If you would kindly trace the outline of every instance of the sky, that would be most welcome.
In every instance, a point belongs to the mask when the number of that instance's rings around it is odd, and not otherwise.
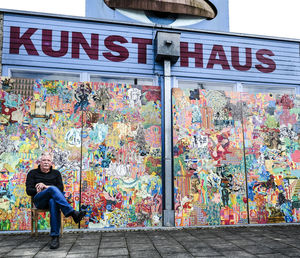
[[[233,32],[248,34],[273,36],[278,37],[300,39],[300,31],[299,27],[300,23],[300,17],[299,13],[300,9],[300,0],[229,0],[230,31]],[[52,13],[80,16],[85,16],[85,0],[53,0],[49,1],[37,0],[0,0],[0,9],[10,9],[30,11]]]

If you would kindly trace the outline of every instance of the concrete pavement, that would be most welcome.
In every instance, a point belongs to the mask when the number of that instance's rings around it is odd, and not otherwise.
[[[49,249],[50,236],[44,232],[37,237],[31,237],[29,233],[15,234],[0,234],[0,257],[40,257],[44,258],[51,257],[82,257],[86,258],[93,257],[147,257],[151,258],[160,257],[180,258],[191,257],[300,257],[300,225],[294,225],[252,226],[244,227],[188,228],[180,229],[172,228],[153,230],[154,229],[127,231],[86,231],[66,232],[60,240],[61,245],[59,249],[55,250]]]

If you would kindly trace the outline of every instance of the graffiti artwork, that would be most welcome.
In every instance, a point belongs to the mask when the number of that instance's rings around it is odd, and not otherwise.
[[[216,91],[189,90],[173,89],[174,154],[176,226],[231,224],[250,223],[258,224],[299,222],[300,204],[300,178],[299,117],[299,108],[300,100],[298,96],[266,94],[229,93]]]
[[[16,94],[14,90],[19,87],[22,82],[20,79],[14,79],[2,78],[1,82],[0,99],[1,103],[0,116],[0,139],[1,143],[0,160],[1,188],[0,209],[1,213],[0,220],[0,230],[26,230],[30,229],[30,200],[25,191],[25,182],[28,171],[38,165],[37,161],[40,155],[43,150],[50,150],[54,153],[55,167],[61,171],[65,185],[65,195],[75,209],[79,204],[79,183],[80,161],[80,144],[74,144],[74,139],[68,138],[68,133],[73,130],[78,130],[82,127],[81,122],[81,112],[74,113],[74,108],[75,100],[73,96],[78,84],[56,81],[36,81],[31,85],[31,89],[25,94]],[[44,229],[49,228],[49,217],[44,213],[39,221],[39,228]],[[70,228],[75,227],[69,219],[66,219],[65,226]]]
[[[88,105],[84,119],[83,143],[82,168],[82,207],[87,210],[88,218],[84,226],[89,228],[106,227],[149,227],[161,225],[162,201],[161,158],[161,122],[160,87],[138,86],[93,83]]]
[[[55,167],[62,173],[65,186],[65,195],[73,207],[77,209],[80,207],[87,210],[88,215],[81,225],[85,227],[113,227],[156,226],[161,224],[161,156],[160,87],[144,87],[127,85],[36,80],[22,93],[16,91],[25,80],[6,78],[1,78],[0,97],[0,174],[1,178],[0,189],[0,230],[30,230],[30,200],[25,191],[25,182],[28,171],[38,165],[37,160],[43,150],[53,150]],[[49,229],[49,217],[45,213],[39,220],[39,229]],[[65,227],[70,228],[77,227],[70,219],[65,219]]]
[[[25,191],[25,182],[28,171],[38,165],[37,159],[43,150],[52,150],[56,169],[61,171],[65,186],[65,195],[74,208],[87,210],[87,215],[81,223],[82,228],[154,227],[162,225],[161,131],[161,116],[160,87],[93,82],[89,83],[1,78],[0,101],[0,230],[30,230],[30,200]],[[299,96],[268,94],[252,94],[177,88],[172,90],[173,118],[173,132],[175,223],[179,226],[285,223],[300,222],[300,183]],[[49,229],[49,215],[42,214],[38,225],[40,229]],[[76,228],[71,219],[65,219],[65,228]]]
[[[260,94],[252,95],[248,94],[242,98],[247,108],[245,114],[245,126],[246,130],[245,139],[245,145],[248,182],[249,210],[249,214],[250,222],[261,224],[269,223],[300,222],[300,163],[299,126],[300,100],[298,95],[272,94]]]
[[[215,91],[173,89],[173,132],[175,187],[175,212],[176,226],[218,225],[241,224],[247,223],[247,208],[245,202],[246,193],[243,152],[243,135],[242,116],[240,104],[240,97],[238,93],[230,93]]]

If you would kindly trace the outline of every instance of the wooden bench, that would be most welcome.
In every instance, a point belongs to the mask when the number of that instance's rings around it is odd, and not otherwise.
[[[38,234],[38,227],[39,213],[42,213],[49,212],[49,209],[40,209],[36,208],[33,202],[33,200],[31,200],[31,235],[33,235],[37,236]],[[61,221],[60,234],[62,237],[63,233],[63,215],[61,211]]]

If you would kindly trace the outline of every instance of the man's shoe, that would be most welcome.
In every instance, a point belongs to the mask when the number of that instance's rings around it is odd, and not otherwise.
[[[74,211],[71,216],[72,216],[73,219],[75,223],[79,223],[83,218],[86,214],[86,211],[79,211],[81,212],[77,211]]]
[[[53,236],[50,243],[50,249],[55,249],[59,248],[59,237],[57,236]]]

